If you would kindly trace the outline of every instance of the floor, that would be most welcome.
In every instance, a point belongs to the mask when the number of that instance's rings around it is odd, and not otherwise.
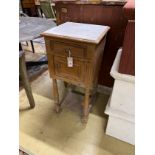
[[[89,116],[89,120],[86,127],[82,126],[80,121],[81,115],[81,102],[83,99],[83,95],[80,93],[69,92],[62,104],[62,111],[60,114],[56,114],[53,110],[52,89],[52,81],[50,80],[48,71],[45,71],[35,80],[31,82],[32,91],[33,91],[36,104],[36,108],[30,111],[29,106],[24,90],[21,88],[20,95],[20,149],[26,152],[30,155],[36,154],[39,155],[63,154],[76,155],[134,155],[134,146],[107,135],[105,135],[105,131],[107,120],[107,115],[104,114],[104,110],[106,105],[109,98],[109,95],[102,93],[98,93],[97,99]],[[59,92],[60,94],[60,98],[62,98],[65,91],[64,83],[62,81],[58,81]],[[36,49],[38,48],[39,50],[45,47],[35,44]],[[82,89],[77,88],[77,92],[82,92]],[[28,49],[26,50],[31,50],[29,46],[28,47],[24,46]]]

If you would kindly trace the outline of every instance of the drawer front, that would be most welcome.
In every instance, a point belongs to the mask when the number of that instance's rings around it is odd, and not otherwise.
[[[68,57],[69,55],[69,50],[71,55],[71,57],[81,58],[85,58],[86,56],[86,48],[83,47],[78,45],[75,45],[67,43],[60,42],[54,41],[55,42],[51,42],[51,49],[54,54],[63,56]]]
[[[67,64],[67,58],[63,58],[58,56],[54,56],[54,63],[55,71],[55,75],[59,77],[65,78],[76,81],[81,81],[81,83],[84,79],[83,77],[84,69],[83,62],[82,62],[78,60],[73,59],[73,67],[68,67]]]

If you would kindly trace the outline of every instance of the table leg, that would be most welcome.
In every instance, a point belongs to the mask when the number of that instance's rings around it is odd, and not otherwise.
[[[57,81],[56,79],[53,79],[53,95],[55,107],[56,112],[59,112],[60,110],[59,96],[58,90]]]
[[[22,55],[19,60],[19,69],[20,75],[22,79],[23,85],[25,89],[27,95],[30,105],[31,108],[34,108],[35,106],[34,98],[33,97],[31,88],[29,82],[27,75],[25,63],[25,57],[26,56]]]
[[[35,6],[37,7],[37,9],[39,17],[43,18],[42,13],[42,9],[41,11],[40,5]]]
[[[31,39],[30,41],[32,49],[32,52],[35,53],[34,44],[33,46],[33,41]]]
[[[86,88],[85,91],[85,96],[83,106],[83,112],[82,123],[87,123],[88,119],[89,112],[89,108],[90,94],[90,89]]]

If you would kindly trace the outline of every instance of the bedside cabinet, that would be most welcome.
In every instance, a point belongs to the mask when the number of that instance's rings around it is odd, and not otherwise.
[[[98,75],[102,58],[103,53],[106,39],[106,34],[110,28],[107,26],[88,24],[68,22],[53,28],[42,33],[45,39],[49,70],[50,76],[53,80],[53,92],[54,100],[57,112],[60,110],[61,102],[59,102],[59,97],[57,83],[57,78],[71,84],[79,86],[85,88],[85,96],[84,101],[82,104],[83,108],[83,112],[82,123],[86,123],[88,119],[91,98],[93,98],[94,91],[97,86]]]

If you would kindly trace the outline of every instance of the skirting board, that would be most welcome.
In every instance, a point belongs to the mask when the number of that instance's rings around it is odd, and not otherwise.
[[[112,91],[112,89],[113,88],[102,85],[98,85],[98,87],[97,92],[100,93],[104,94],[111,95]]]
[[[109,87],[102,85],[98,85],[97,92],[103,94],[107,95],[111,95],[112,91],[112,89],[113,88]],[[84,94],[84,89],[80,87],[75,88],[77,87],[75,87],[74,91],[77,92]]]

